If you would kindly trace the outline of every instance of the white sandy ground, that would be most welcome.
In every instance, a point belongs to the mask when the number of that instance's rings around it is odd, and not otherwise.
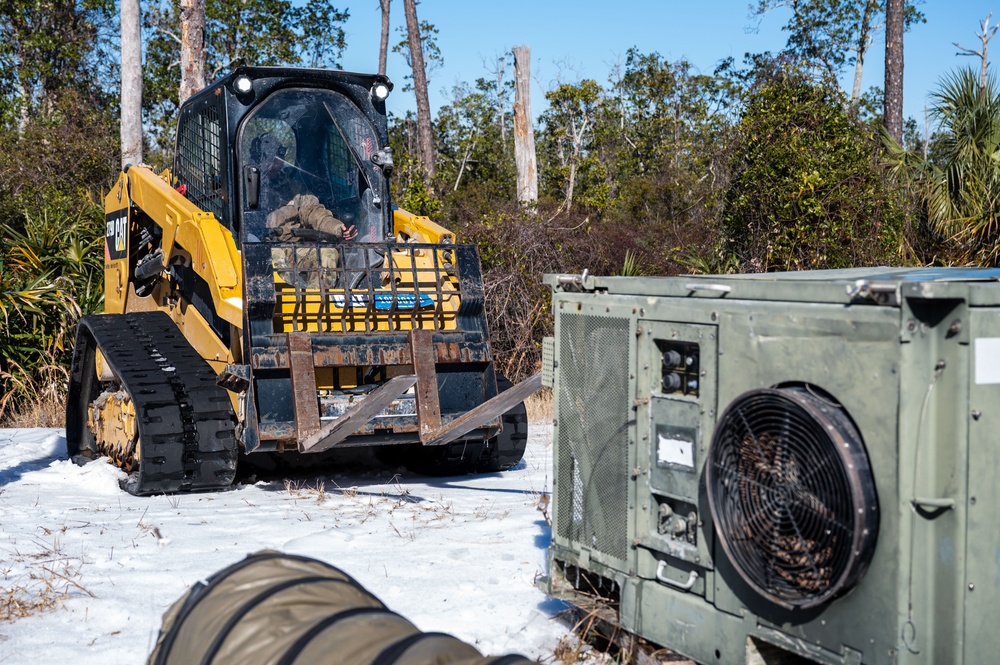
[[[114,665],[144,663],[157,637],[164,611],[193,584],[250,553],[266,548],[319,558],[346,571],[391,608],[427,631],[445,631],[471,643],[486,654],[518,653],[548,662],[569,627],[556,617],[564,606],[549,599],[533,585],[536,577],[544,574],[550,530],[538,505],[551,490],[552,427],[532,425],[525,460],[507,473],[435,479],[383,469],[242,484],[227,492],[136,498],[118,488],[123,473],[101,460],[81,467],[68,460],[62,430],[0,429],[0,595],[23,587],[29,595],[48,585],[68,596],[51,608],[0,626],[0,665],[35,663],[42,659],[75,665]]]

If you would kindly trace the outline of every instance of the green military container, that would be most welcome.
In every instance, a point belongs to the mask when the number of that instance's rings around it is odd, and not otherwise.
[[[547,584],[550,593],[583,605],[596,594],[624,629],[703,663],[991,663],[1000,661],[1000,532],[994,520],[1000,502],[1000,270],[872,268],[775,274],[646,278],[550,275],[556,334],[544,345],[543,376],[555,393],[553,528]]]

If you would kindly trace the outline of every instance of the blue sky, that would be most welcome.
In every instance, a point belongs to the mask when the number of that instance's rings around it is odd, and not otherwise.
[[[418,6],[418,16],[439,28],[438,43],[445,62],[430,81],[430,101],[434,110],[447,101],[447,93],[456,84],[490,76],[483,64],[522,42],[532,48],[533,114],[542,111],[544,91],[561,75],[564,81],[590,77],[605,84],[612,64],[633,45],[645,54],[654,51],[671,60],[686,58],[704,73],[710,74],[720,60],[730,56],[741,62],[745,52],[780,51],[787,37],[781,30],[789,14],[787,9],[770,13],[754,31],[755,20],[749,19],[748,0],[606,0],[423,0]],[[982,19],[995,9],[991,3],[968,0],[928,0],[920,7],[928,22],[913,27],[904,38],[904,113],[922,123],[928,94],[944,74],[959,66],[979,66],[978,58],[958,57],[952,41],[978,50],[980,43],[975,35]],[[346,25],[348,47],[343,58],[344,69],[355,71],[377,70],[380,22],[379,1],[341,2],[340,7],[347,7],[352,15]],[[389,100],[389,111],[400,114],[414,107],[412,93],[400,92],[407,66],[401,57],[390,53],[388,74],[398,85]],[[864,88],[883,84],[884,41],[879,33],[866,62]],[[404,21],[402,0],[392,1],[392,44],[400,38],[394,29]],[[849,90],[853,80],[852,67],[842,76],[842,86]],[[1000,55],[1000,37],[996,38],[992,52]]]

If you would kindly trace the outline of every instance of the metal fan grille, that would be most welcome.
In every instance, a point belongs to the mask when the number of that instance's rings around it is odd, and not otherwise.
[[[727,555],[742,578],[764,598],[788,609],[815,607],[850,589],[861,578],[873,553],[878,523],[878,511],[873,480],[861,437],[843,409],[801,388],[752,390],[732,401],[717,423],[710,450],[707,477],[709,501],[717,534]]]

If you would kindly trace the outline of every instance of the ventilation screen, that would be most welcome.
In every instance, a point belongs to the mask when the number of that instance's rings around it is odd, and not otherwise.
[[[562,314],[560,320],[559,392],[557,396],[559,411],[559,424],[556,443],[559,466],[555,504],[558,535],[618,559],[625,559],[627,553],[628,505],[628,450],[627,429],[630,410],[628,397],[629,319]]]
[[[196,114],[184,120],[179,133],[175,163],[175,174],[181,183],[185,185],[188,198],[202,210],[213,213],[217,219],[225,223],[226,218],[223,194],[224,184],[222,180],[222,130],[218,109],[213,105],[208,105],[199,110]]]
[[[862,578],[874,551],[879,519],[874,482],[860,434],[840,406],[804,388],[750,390],[733,401],[719,419],[712,439],[707,468],[707,491],[716,532],[726,554],[742,578],[764,598],[786,609],[803,609],[818,606],[849,590]]]

